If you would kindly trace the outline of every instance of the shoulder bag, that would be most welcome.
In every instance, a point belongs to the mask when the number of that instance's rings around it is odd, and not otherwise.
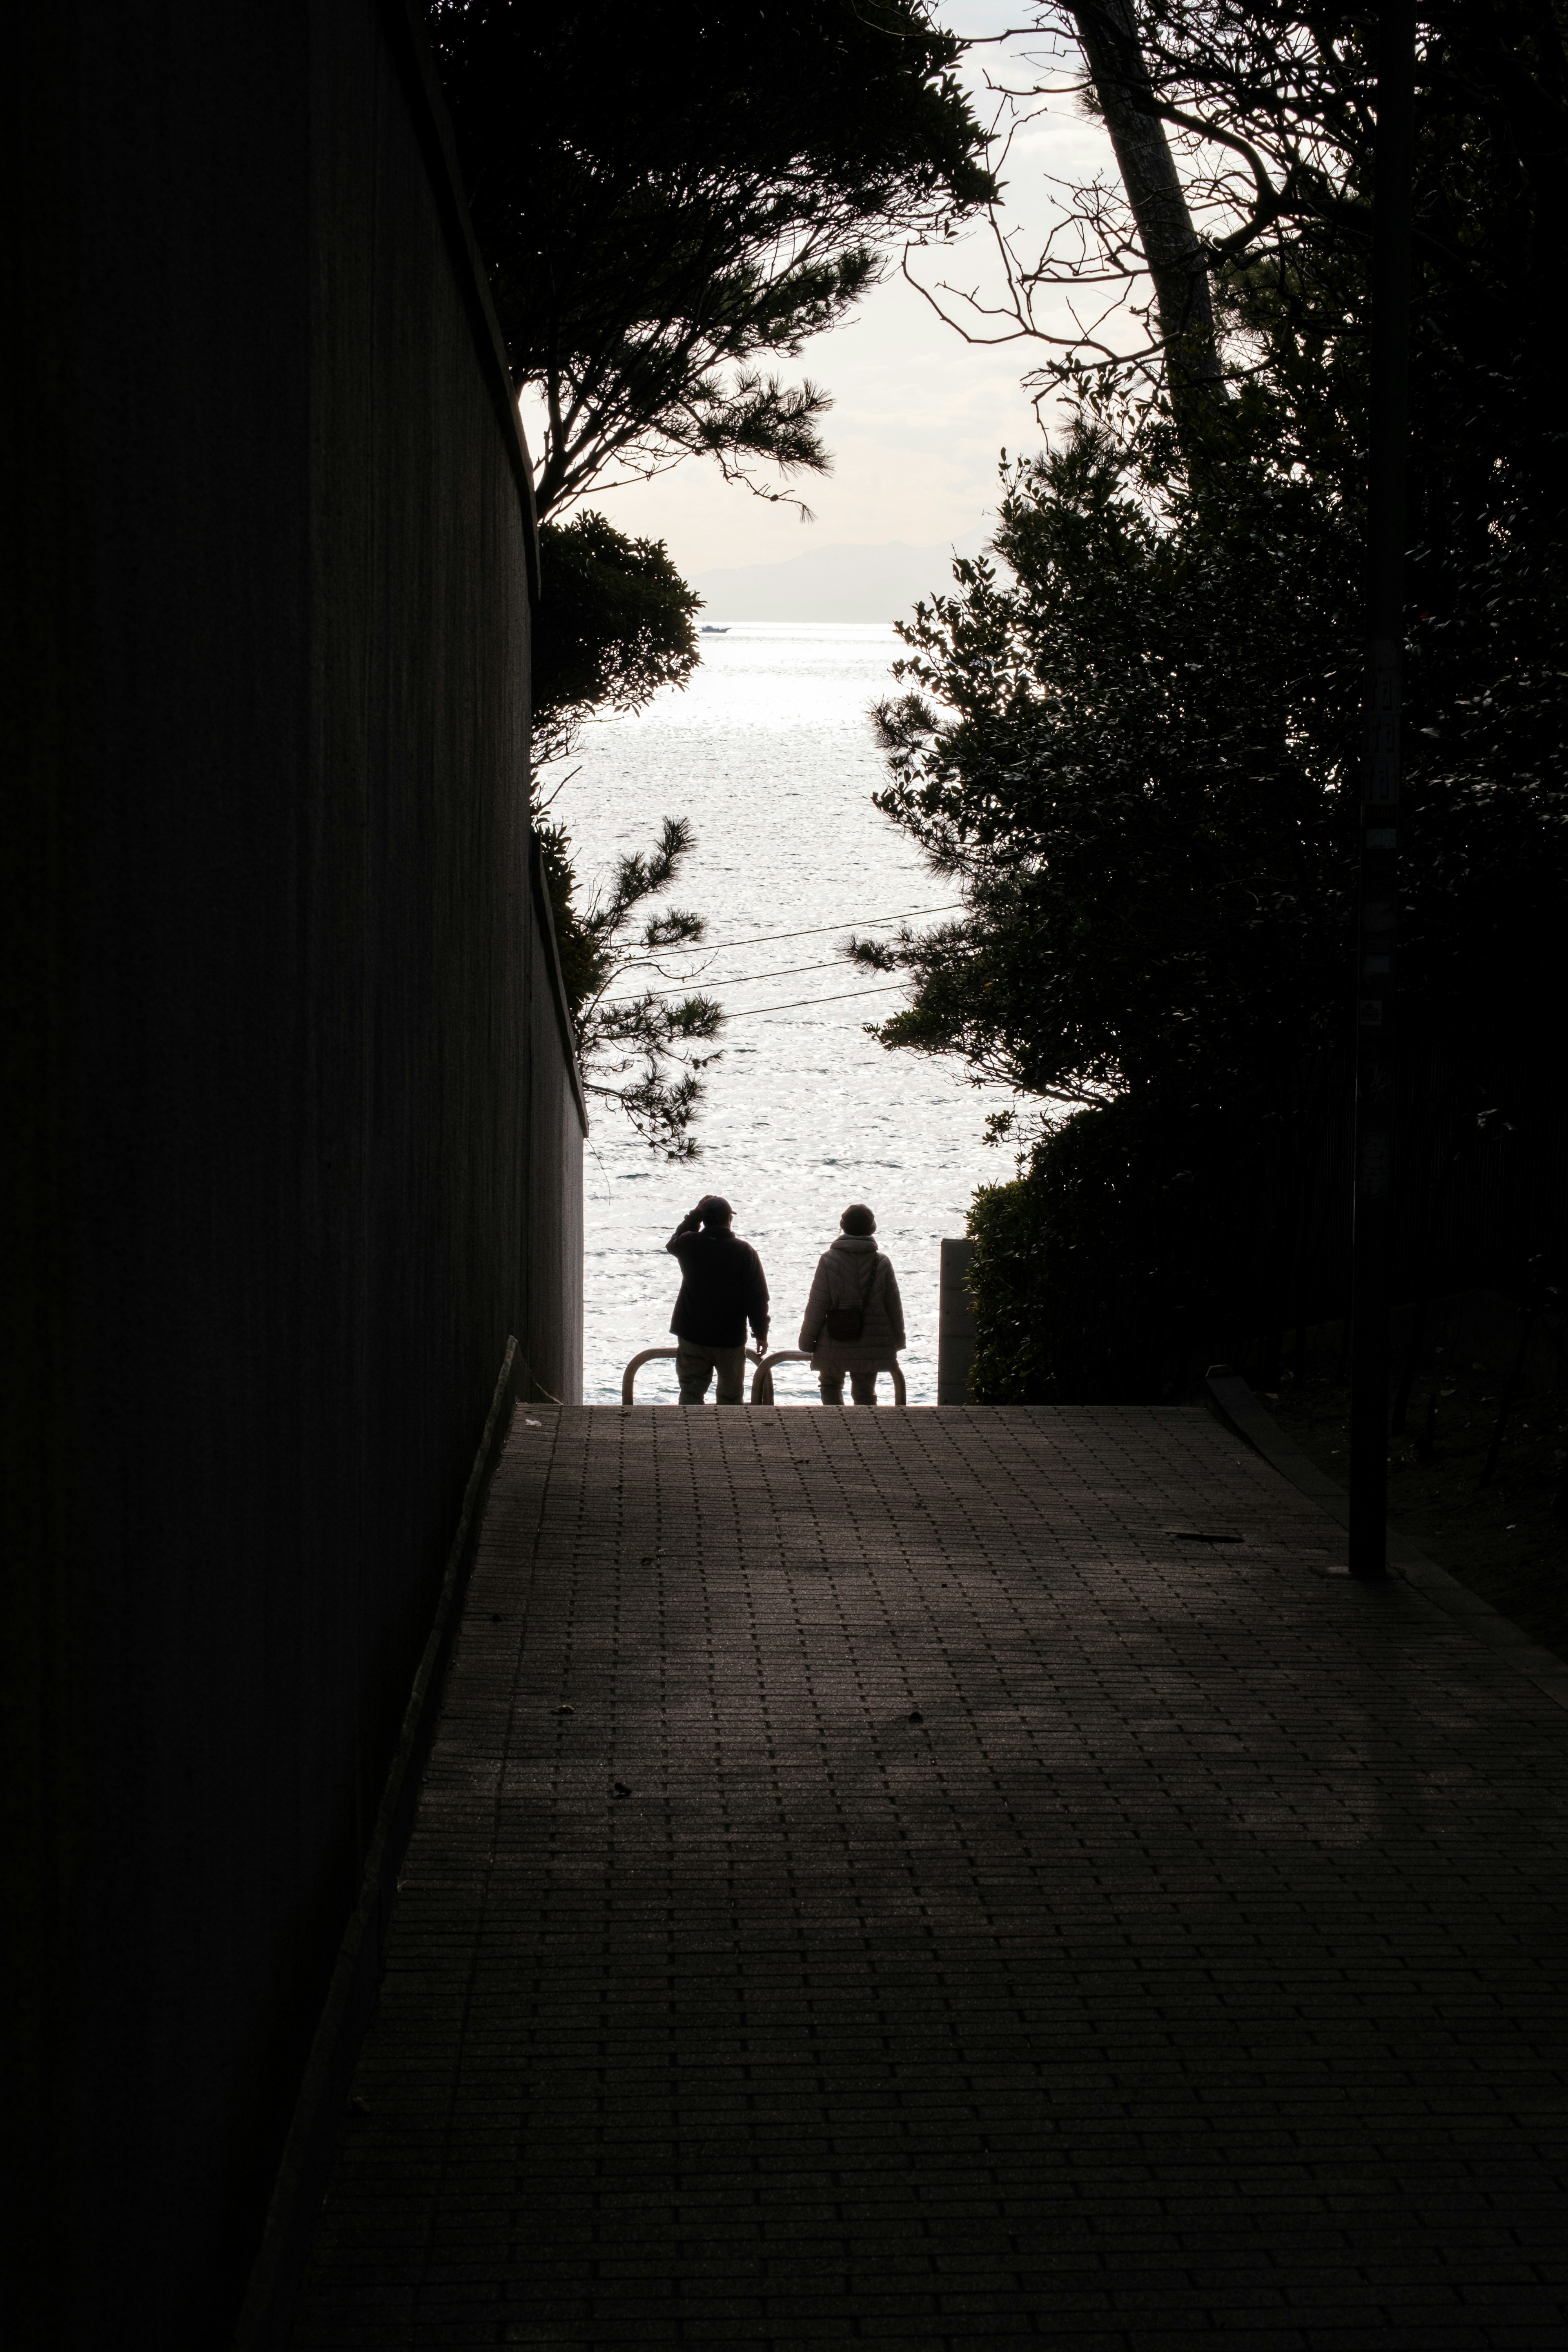
[[[880,1253],[873,1252],[869,1257],[858,1303],[852,1306],[829,1306],[825,1318],[825,1328],[828,1338],[841,1342],[855,1343],[863,1338],[866,1312],[880,1256]]]

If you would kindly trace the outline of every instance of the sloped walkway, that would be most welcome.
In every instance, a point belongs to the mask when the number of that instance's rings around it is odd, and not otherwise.
[[[1327,1571],[1345,1558],[1339,1528],[1197,1412],[679,1410],[570,1410],[515,1424],[496,1484],[392,1936],[391,1961],[294,2340],[300,2352],[365,2347],[1077,2346],[1157,2352],[1222,2339],[1244,2352],[1568,2346],[1564,1840],[1568,1713],[1511,1662],[1404,1584],[1374,1594]]]

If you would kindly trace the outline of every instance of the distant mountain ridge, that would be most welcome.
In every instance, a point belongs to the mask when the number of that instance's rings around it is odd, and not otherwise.
[[[702,621],[722,625],[733,621],[890,623],[907,614],[917,601],[949,586],[953,555],[974,555],[985,545],[987,531],[978,527],[957,539],[929,547],[892,541],[879,545],[844,543],[815,549],[783,562],[702,571],[690,583],[706,600]]]

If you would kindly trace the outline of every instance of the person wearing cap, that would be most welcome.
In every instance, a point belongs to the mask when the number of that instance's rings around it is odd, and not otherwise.
[[[906,1338],[900,1297],[891,1263],[877,1249],[874,1213],[865,1203],[855,1203],[843,1212],[840,1234],[818,1261],[799,1336],[798,1347],[810,1354],[824,1405],[842,1405],[845,1373],[848,1373],[853,1404],[876,1406],[878,1370],[893,1369]]]
[[[742,1403],[747,1321],[755,1336],[759,1355],[766,1351],[770,1293],[757,1252],[732,1234],[731,1203],[710,1194],[687,1214],[665,1245],[681,1265],[682,1279],[669,1328],[678,1339],[677,1365],[681,1406],[703,1405],[710,1382],[717,1375],[716,1401],[720,1405]]]

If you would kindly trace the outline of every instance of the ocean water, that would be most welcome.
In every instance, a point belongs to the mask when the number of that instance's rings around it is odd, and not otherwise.
[[[683,1213],[707,1191],[732,1202],[736,1231],[758,1247],[773,1295],[772,1345],[794,1347],[812,1272],[849,1202],[868,1202],[903,1294],[910,1344],[902,1359],[911,1404],[935,1402],[939,1240],[962,1234],[974,1188],[1012,1174],[1010,1157],[981,1144],[984,1114],[1006,1097],[971,1087],[954,1064],[883,1049],[864,1030],[900,1003],[900,992],[835,954],[851,929],[873,933],[915,909],[928,921],[955,896],[869,801],[886,776],[868,716],[900,647],[890,627],[742,624],[702,639],[703,664],[684,692],[663,694],[642,713],[594,726],[554,805],[572,835],[579,873],[588,889],[618,854],[648,846],[666,814],[691,819],[698,846],[668,901],[705,915],[713,950],[666,959],[661,987],[697,982],[731,1013],[700,1123],[703,1154],[695,1166],[671,1167],[639,1140],[613,1108],[595,1114],[586,1158],[585,1401],[617,1402],[624,1366],[641,1349],[665,1345],[679,1274],[663,1244]],[[660,1361],[638,1374],[638,1401],[674,1401],[673,1364]],[[775,1374],[778,1402],[816,1402],[809,1367],[798,1364]]]

